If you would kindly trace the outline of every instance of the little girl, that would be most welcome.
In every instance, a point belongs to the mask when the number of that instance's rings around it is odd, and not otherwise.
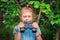
[[[21,22],[17,26],[14,27],[13,34],[14,34],[14,40],[22,40],[23,38],[25,40],[27,39],[28,40],[28,36],[27,35],[31,33],[28,30],[27,33],[25,32],[25,37],[22,38],[22,36],[24,36],[24,35],[22,35],[21,30],[20,28],[24,28],[25,27],[25,24],[23,24],[27,22],[27,23],[32,23],[32,27],[36,28],[37,29],[35,34],[36,34],[36,40],[42,40],[42,38],[41,38],[41,32],[38,25],[37,22],[33,22],[34,19],[34,13],[31,7],[28,6],[26,6],[21,9],[21,12],[19,17]],[[34,36],[32,33],[31,35],[29,36],[30,40],[31,40],[31,37],[32,35]],[[32,22],[33,22],[33,23]],[[28,26],[29,26],[29,25]],[[25,38],[25,39],[24,38]]]

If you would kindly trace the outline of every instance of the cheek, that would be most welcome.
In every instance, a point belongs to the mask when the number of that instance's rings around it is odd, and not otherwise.
[[[21,21],[25,21],[25,18],[23,17],[21,17]]]

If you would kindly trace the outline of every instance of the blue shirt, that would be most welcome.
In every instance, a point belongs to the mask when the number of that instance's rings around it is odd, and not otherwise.
[[[28,32],[26,31],[24,34],[23,33],[21,34],[23,36],[20,39],[25,40],[25,39],[28,40],[30,38],[30,40],[33,40],[33,38],[31,36],[36,37],[34,36],[35,34],[31,34],[31,30],[28,29]],[[15,26],[13,31],[13,35],[18,34],[18,26]],[[40,28],[38,28],[38,31],[41,36],[41,31]],[[23,35],[22,34],[23,34]],[[29,36],[28,36],[29,35]]]

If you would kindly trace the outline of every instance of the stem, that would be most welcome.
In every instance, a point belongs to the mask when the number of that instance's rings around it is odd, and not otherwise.
[[[59,29],[57,29],[56,34],[56,40],[59,40]]]
[[[15,0],[15,2],[17,5],[20,10],[21,8],[21,7],[18,1],[19,0]]]
[[[39,20],[41,16],[41,9],[40,9],[37,21],[38,25],[39,24]]]

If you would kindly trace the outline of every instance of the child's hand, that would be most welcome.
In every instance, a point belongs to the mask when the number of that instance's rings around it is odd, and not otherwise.
[[[43,40],[39,32],[37,31],[36,34],[36,36],[37,40]],[[36,28],[37,28],[37,29],[38,31],[38,23],[36,22],[35,22],[31,25]]]
[[[18,25],[19,28],[24,27],[24,23],[20,22]]]
[[[31,25],[34,27],[38,29],[38,24],[39,23],[35,22]]]
[[[20,32],[20,28],[24,27],[24,23],[20,22],[18,25],[18,29]]]

